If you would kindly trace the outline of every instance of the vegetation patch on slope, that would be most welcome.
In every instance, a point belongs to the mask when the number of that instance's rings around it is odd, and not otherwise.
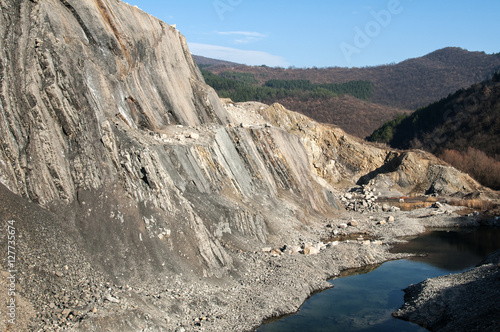
[[[400,116],[384,124],[366,139],[373,141],[386,143],[393,147],[402,149],[417,148],[426,150],[440,156],[446,161],[462,171],[469,173],[484,185],[500,190],[500,74],[495,74],[491,79],[475,85],[466,90],[462,89],[437,102],[416,111],[408,116]]]
[[[203,69],[201,70],[207,84],[211,86],[216,90],[220,97],[229,98],[236,102],[250,101],[269,102],[274,102],[278,99],[290,97],[306,101],[310,99],[338,97],[347,94],[366,101],[371,96],[374,86],[372,82],[359,80],[343,83],[315,84],[308,80],[292,80],[272,79],[265,82],[264,85],[259,85],[259,82],[252,73],[236,72],[225,71],[218,74]]]

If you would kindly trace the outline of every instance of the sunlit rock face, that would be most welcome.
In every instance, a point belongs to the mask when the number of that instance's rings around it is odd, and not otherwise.
[[[369,181],[405,194],[435,189],[444,192],[478,189],[474,181],[424,152],[394,152],[367,144],[346,134],[340,129],[322,125],[278,105],[222,103],[213,90],[207,86],[192,59],[184,38],[176,29],[136,8],[115,0],[0,1],[0,50],[2,54],[0,88],[0,182],[12,192],[51,211],[60,223],[71,226],[75,249],[99,271],[124,283],[151,284],[169,275],[182,273],[202,277],[223,277],[238,268],[234,259],[239,251],[252,251],[266,243],[282,243],[288,239],[299,237],[305,226],[336,216],[343,209],[336,199],[338,189]],[[50,245],[57,247],[58,241],[51,238]]]

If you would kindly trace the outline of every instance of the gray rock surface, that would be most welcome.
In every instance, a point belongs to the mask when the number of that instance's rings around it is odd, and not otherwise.
[[[500,293],[500,251],[490,255],[484,263],[473,269],[460,274],[449,275],[431,279],[409,287],[405,291],[405,305],[394,314],[394,316],[417,323],[433,331],[498,331],[500,327],[500,304],[498,300]]]
[[[343,269],[392,259],[385,246],[362,246],[359,242],[340,243],[312,255],[268,255],[259,248],[303,247],[307,243],[317,243],[350,219],[338,197],[349,187],[367,182],[378,191],[410,193],[472,191],[482,189],[475,181],[422,151],[396,152],[366,144],[339,129],[317,123],[278,104],[269,106],[257,103],[224,104],[204,81],[190,54],[184,37],[173,27],[119,0],[25,0],[21,1],[0,1],[0,135],[1,259],[7,255],[7,220],[14,220],[18,226],[18,257],[20,298],[25,302],[28,329],[56,330],[66,326],[86,331],[119,330],[248,330],[259,324],[264,318],[294,311],[313,291],[327,287],[326,279]],[[398,236],[420,233],[426,224],[437,226],[468,223],[452,214],[443,219],[402,217],[393,225],[377,226],[354,212],[358,225],[341,231],[368,231],[388,242]]]

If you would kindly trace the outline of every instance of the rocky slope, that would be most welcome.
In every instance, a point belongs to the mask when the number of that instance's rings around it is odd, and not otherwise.
[[[352,185],[369,183],[383,193],[449,193],[482,189],[475,181],[422,151],[396,152],[369,145],[337,129],[317,123],[278,105],[222,103],[202,78],[188,51],[184,37],[174,28],[133,7],[116,0],[26,0],[14,2],[0,1],[0,50],[2,54],[0,89],[0,144],[1,256],[6,260],[8,225],[16,225],[16,285],[25,320],[17,329],[57,329],[64,325],[85,330],[170,330],[211,320],[211,329],[248,330],[270,315],[292,311],[314,290],[326,287],[325,279],[342,268],[383,261],[389,257],[384,246],[370,248],[345,243],[340,251],[309,262],[303,255],[286,257],[285,271],[296,271],[284,280],[279,264],[260,251],[261,247],[282,248],[284,244],[298,246],[320,241],[326,226],[340,222],[344,212],[337,194]],[[415,224],[412,233],[423,230]]]
[[[500,311],[500,305],[497,300],[500,292],[498,285],[500,278],[500,252],[494,252],[484,262],[477,267],[464,273],[433,278],[409,287],[405,291],[405,304],[394,316],[417,323],[430,330],[449,331],[497,331],[500,326],[500,320],[498,315]]]

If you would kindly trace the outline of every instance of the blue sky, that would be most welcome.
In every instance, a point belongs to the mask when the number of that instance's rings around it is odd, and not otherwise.
[[[323,1],[259,0],[125,0],[169,24],[176,24],[181,33],[186,36],[191,52],[195,54],[252,65],[311,67],[359,67],[386,64],[424,55],[441,48],[451,46],[489,53],[500,53],[500,0],[463,1],[459,0],[327,0]]]

